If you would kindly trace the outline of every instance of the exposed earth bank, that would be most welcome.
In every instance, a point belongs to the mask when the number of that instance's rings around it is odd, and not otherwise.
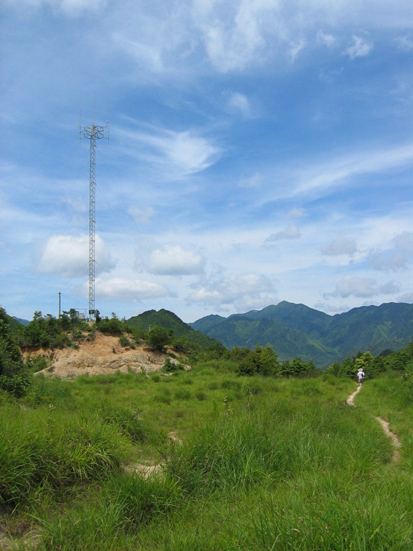
[[[78,343],[78,348],[70,348],[48,350],[39,348],[22,351],[25,357],[31,356],[33,358],[40,356],[45,357],[50,364],[47,368],[40,372],[48,376],[56,376],[61,378],[72,379],[82,375],[91,375],[112,374],[118,371],[122,373],[133,372],[142,373],[150,373],[162,369],[165,359],[169,357],[172,363],[178,363],[177,359],[170,357],[171,349],[167,349],[167,353],[161,352],[150,347],[146,343],[140,344],[133,344],[134,348],[121,346],[118,337],[105,335],[96,331],[95,335],[93,340],[85,340]]]

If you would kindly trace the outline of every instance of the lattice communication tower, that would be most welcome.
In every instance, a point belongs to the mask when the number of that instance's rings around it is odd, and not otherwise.
[[[96,178],[96,140],[104,138],[109,138],[109,132],[108,121],[106,121],[106,126],[99,126],[94,124],[94,116],[91,125],[82,127],[79,120],[79,137],[83,136],[90,140],[90,168],[89,191],[89,319],[94,322],[96,318],[95,299],[95,212],[95,200]]]

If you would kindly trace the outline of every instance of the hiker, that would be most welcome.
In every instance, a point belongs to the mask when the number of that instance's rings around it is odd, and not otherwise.
[[[365,374],[362,368],[361,367],[358,371],[357,375],[358,379],[358,383],[361,384],[362,384],[363,380],[364,380]]]

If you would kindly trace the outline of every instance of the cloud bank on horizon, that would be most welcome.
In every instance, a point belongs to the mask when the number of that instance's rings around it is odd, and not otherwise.
[[[149,309],[167,308],[188,322],[215,312],[224,315],[260,308],[284,300],[303,303],[332,314],[363,305],[394,301],[412,302],[413,235],[411,182],[413,170],[413,5],[411,1],[359,0],[161,0],[155,3],[137,3],[130,0],[4,0],[0,5],[2,81],[0,92],[1,145],[0,150],[0,260],[2,281],[0,303],[10,315],[31,319],[35,310],[57,315],[58,295],[61,291],[63,309],[87,309],[89,142],[76,139],[80,108],[82,124],[104,124],[109,117],[110,141],[97,143],[96,235],[96,306],[103,315],[131,316]]]

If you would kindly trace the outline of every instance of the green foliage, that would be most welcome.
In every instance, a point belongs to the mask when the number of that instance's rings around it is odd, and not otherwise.
[[[393,371],[405,374],[407,379],[409,378],[410,366],[413,361],[413,340],[407,347],[399,351],[395,352],[386,351],[386,353],[374,357],[369,351],[364,353],[359,352],[354,358],[348,357],[342,363],[334,362],[327,370],[327,372],[339,377],[348,377],[356,380],[356,376],[358,369],[362,368],[366,375],[366,379],[372,379],[387,371]]]
[[[83,333],[91,331],[89,325],[78,317],[76,310],[72,309],[68,312],[64,311],[58,320],[48,313],[45,317],[40,311],[36,311],[31,322],[26,326],[20,326],[14,331],[18,344],[23,348],[37,347],[48,348],[61,348],[69,346],[73,343],[84,339]]]
[[[219,342],[198,331],[194,330],[173,313],[161,308],[159,311],[151,310],[131,318],[126,323],[133,329],[138,328],[145,333],[152,327],[157,326],[173,331],[174,338],[170,345],[176,346],[178,351],[195,354],[199,351],[211,346],[214,351],[224,351],[225,347]]]
[[[239,365],[239,372],[242,374],[251,376],[256,374],[260,374],[266,376],[274,376],[278,374],[280,366],[277,355],[269,345],[264,348],[257,346],[254,350],[249,352],[241,361]]]
[[[121,321],[115,317],[109,318],[106,317],[96,324],[96,326],[99,331],[105,334],[116,336],[120,336],[125,332],[130,332],[130,328],[125,322]]]
[[[173,373],[177,371],[180,368],[178,364],[171,361],[172,360],[168,357],[164,360],[163,371],[167,372],[168,373]]]
[[[24,396],[31,383],[31,378],[27,369],[23,362],[19,348],[13,341],[9,332],[8,317],[4,309],[0,307],[0,389],[18,398]]]
[[[131,344],[129,340],[126,336],[122,335],[119,338],[119,342],[122,347],[127,347],[131,346]]]
[[[147,342],[154,348],[160,351],[163,351],[165,346],[170,342],[172,335],[171,330],[167,330],[167,329],[163,327],[159,327],[155,325],[150,330],[148,334]]]

